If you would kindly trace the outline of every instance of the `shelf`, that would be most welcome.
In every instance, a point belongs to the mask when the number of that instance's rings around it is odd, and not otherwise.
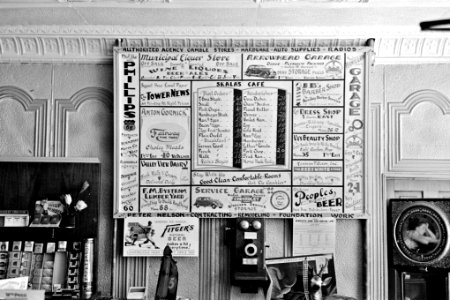
[[[19,227],[0,227],[0,241],[15,240],[32,240],[36,241],[59,240],[81,240],[87,238],[98,237],[98,204],[100,185],[100,164],[97,159],[87,159],[49,158],[1,158],[0,163],[0,206],[0,210],[27,210],[32,218],[36,201],[45,199],[52,200],[59,200],[62,194],[71,194],[73,201],[77,200],[78,194],[84,182],[88,181],[90,188],[90,194],[83,200],[87,203],[88,207],[80,212],[76,217],[75,228]]]
[[[33,241],[37,242],[58,241],[80,241],[88,237],[85,234],[81,233],[75,228],[62,228],[40,227],[0,227],[0,241]]]

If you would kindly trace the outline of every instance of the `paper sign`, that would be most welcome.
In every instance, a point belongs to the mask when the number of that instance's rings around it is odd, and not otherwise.
[[[164,218],[130,217],[125,219],[124,226],[124,233],[123,256],[154,256],[158,257],[163,255],[163,250],[166,245],[170,246],[173,256],[195,257],[199,255],[199,222],[198,218]]]
[[[293,228],[293,256],[311,255],[327,253],[335,253],[335,243],[336,219],[331,217],[327,217],[325,218],[304,218],[300,219],[298,218],[294,219]]]

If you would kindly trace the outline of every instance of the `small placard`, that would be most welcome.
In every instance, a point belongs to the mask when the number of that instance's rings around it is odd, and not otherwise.
[[[13,241],[12,247],[12,251],[21,251],[22,245],[22,241]]]
[[[255,232],[245,232],[244,235],[244,239],[257,239],[257,233]]]
[[[336,219],[331,217],[326,217],[322,218],[295,218],[293,225],[293,233],[292,252],[294,256],[313,255],[319,253],[335,253],[336,236]]]
[[[243,265],[257,265],[257,258],[243,258]]]
[[[144,299],[146,290],[145,287],[130,287],[127,294],[127,300],[140,300]]]
[[[54,253],[56,250],[56,244],[53,242],[48,242],[47,245],[46,249],[46,253]]]
[[[36,243],[34,249],[34,253],[43,253],[44,251],[44,244],[42,243]]]
[[[32,252],[33,250],[34,245],[34,241],[25,241],[24,246],[24,252]]]

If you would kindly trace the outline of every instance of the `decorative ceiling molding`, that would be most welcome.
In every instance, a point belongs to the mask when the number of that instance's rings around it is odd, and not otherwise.
[[[137,47],[331,47],[340,47],[365,46],[369,38],[374,38],[375,64],[395,64],[419,62],[435,62],[448,61],[450,57],[450,34],[432,33],[423,34],[411,28],[388,28],[378,27],[376,32],[373,27],[346,27],[332,26],[299,28],[295,27],[181,27],[175,26],[169,27],[97,26],[16,26],[12,27],[0,27],[0,62],[19,61],[33,61],[37,62],[60,61],[99,62],[112,60],[114,46],[121,40],[122,46]]]
[[[294,37],[346,37],[378,35],[393,36],[407,36],[420,34],[420,28],[418,26],[384,26],[379,24],[373,26],[354,23],[353,26],[326,25],[318,26],[313,24],[306,26],[244,26],[157,26],[103,25],[50,25],[28,26],[0,26],[0,35],[27,36],[31,35],[58,36],[70,36],[117,37],[139,37],[146,38],[158,36],[171,37],[193,37],[198,36],[203,37],[207,36],[212,37],[262,36],[268,36],[275,37],[279,36]]]

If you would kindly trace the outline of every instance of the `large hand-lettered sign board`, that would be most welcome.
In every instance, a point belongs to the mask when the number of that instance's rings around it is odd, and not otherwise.
[[[115,55],[115,216],[160,216],[233,217],[249,215],[264,217],[332,216],[340,218],[364,216],[364,145],[367,69],[370,51],[366,48],[257,48],[249,49],[227,48],[115,48]]]

